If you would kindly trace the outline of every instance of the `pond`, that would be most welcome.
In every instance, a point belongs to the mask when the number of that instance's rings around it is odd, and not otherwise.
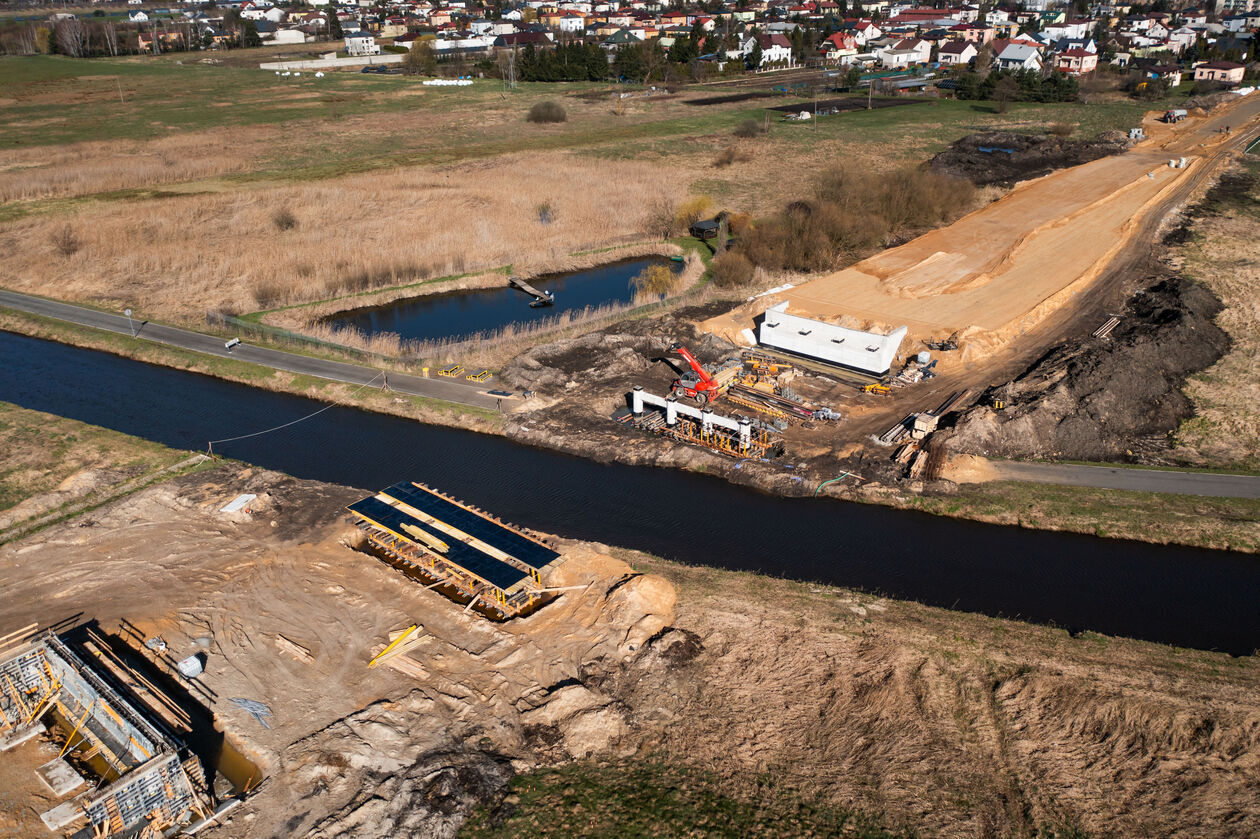
[[[505,326],[541,321],[568,312],[578,313],[589,307],[632,302],[635,293],[630,281],[648,267],[663,264],[681,270],[681,264],[662,257],[650,257],[619,262],[577,272],[551,275],[530,279],[530,284],[542,291],[554,293],[555,305],[536,308],[530,308],[531,296],[520,290],[509,287],[505,276],[503,286],[404,299],[385,305],[342,312],[325,319],[324,323],[341,328],[351,327],[367,334],[394,333],[405,339],[436,340],[470,336],[496,331]]]

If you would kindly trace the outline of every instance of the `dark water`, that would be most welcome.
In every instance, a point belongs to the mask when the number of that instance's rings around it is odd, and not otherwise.
[[[542,291],[555,293],[555,305],[531,309],[529,303],[534,298],[522,291],[506,286],[507,276],[503,279],[504,287],[454,292],[399,301],[385,306],[353,310],[341,313],[324,321],[338,327],[352,327],[366,333],[395,333],[404,338],[424,340],[465,336],[497,330],[503,326],[540,320],[570,311],[576,312],[610,303],[628,303],[635,297],[629,281],[651,265],[664,264],[674,266],[679,264],[663,258],[649,258],[621,262],[579,272],[539,277],[529,283]]]
[[[343,408],[334,408],[282,431],[214,447],[225,455],[303,477],[374,490],[405,478],[423,481],[525,526],[573,537],[636,548],[684,562],[750,570],[865,589],[939,606],[1248,655],[1260,645],[1260,558],[1241,554],[1153,545],[981,524],[825,499],[787,499],[768,496],[709,477],[671,470],[600,464],[491,437]],[[321,407],[321,403],[38,340],[0,332],[0,400],[85,421],[182,448],[204,449],[207,441],[257,431],[302,417]]]

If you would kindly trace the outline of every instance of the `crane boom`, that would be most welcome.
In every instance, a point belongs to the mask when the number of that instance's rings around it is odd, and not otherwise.
[[[680,346],[676,349],[682,357],[686,360],[701,382],[706,384],[713,379],[704,369],[693,355],[689,351],[685,346]]]

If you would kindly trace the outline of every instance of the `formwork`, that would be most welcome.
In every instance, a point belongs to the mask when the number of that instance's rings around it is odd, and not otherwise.
[[[418,483],[401,482],[348,506],[348,510],[371,546],[389,563],[447,588],[492,617],[506,619],[527,613],[538,606],[546,593],[543,575],[561,556],[540,538],[487,513]]]
[[[89,768],[105,786],[79,799],[76,807],[87,820],[87,835],[99,837],[127,834],[148,824],[160,832],[197,816],[203,817],[211,810],[206,781],[199,762],[169,730],[127,700],[58,636],[48,631],[0,659],[0,720],[8,730],[36,725],[41,718],[52,718],[68,735],[62,753],[73,752],[76,762]]]

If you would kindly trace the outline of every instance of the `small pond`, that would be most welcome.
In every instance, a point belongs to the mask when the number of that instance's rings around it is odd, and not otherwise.
[[[336,327],[351,327],[368,334],[393,332],[405,339],[430,340],[460,337],[496,331],[507,325],[538,321],[571,311],[580,312],[588,307],[631,302],[635,293],[629,281],[651,265],[666,264],[680,271],[683,265],[663,257],[649,257],[619,262],[573,273],[552,275],[529,279],[530,284],[542,291],[554,293],[555,305],[537,308],[530,308],[531,296],[507,285],[507,276],[503,280],[503,286],[404,299],[382,306],[344,311],[328,318],[323,322]]]

